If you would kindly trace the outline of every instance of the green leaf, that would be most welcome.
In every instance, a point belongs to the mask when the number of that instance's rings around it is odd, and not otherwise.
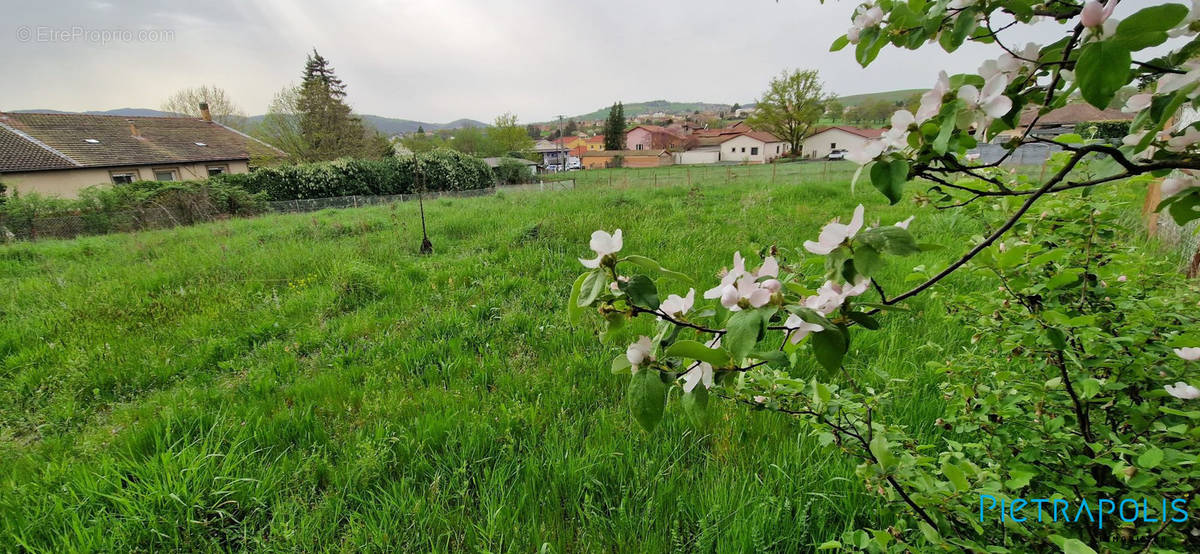
[[[1046,284],[1048,289],[1054,290],[1080,281],[1080,277],[1084,270],[1080,268],[1069,268],[1051,278]]]
[[[899,202],[902,194],[903,187],[906,182],[909,168],[908,164],[905,160],[878,161],[871,167],[870,174],[873,186],[886,196],[893,205]]]
[[[729,353],[723,350],[711,348],[700,342],[688,340],[676,342],[666,349],[666,355],[693,359],[709,363],[716,368],[727,367],[731,361]]]
[[[756,310],[745,310],[732,313],[726,327],[727,332],[722,342],[723,347],[731,352],[735,360],[742,360],[752,351],[762,331],[763,324],[761,313]]]
[[[1101,384],[1099,380],[1090,377],[1079,382],[1080,396],[1086,399],[1092,398],[1098,395],[1101,390]]]
[[[846,314],[849,318],[863,327],[870,330],[877,330],[880,328],[880,324],[871,316],[864,312],[855,312],[853,311]]]
[[[925,539],[933,544],[940,544],[944,542],[937,530],[924,521],[918,521],[919,527]]]
[[[900,256],[906,256],[921,252],[921,248],[917,244],[910,232],[905,229],[891,225],[886,225],[863,231],[856,239],[883,253]]]
[[[621,283],[620,286],[625,293],[636,305],[651,309],[657,309],[660,304],[656,286],[650,278],[643,275],[635,275],[627,282]]]
[[[949,461],[943,463],[942,468],[943,475],[952,483],[957,491],[962,492],[968,490],[970,485],[961,469]]]
[[[849,347],[841,328],[836,327],[821,332],[810,334],[814,354],[820,364],[829,371],[834,371],[841,367],[842,360]]]
[[[693,284],[692,279],[687,275],[667,269],[662,266],[656,261],[648,257],[637,255],[630,255],[620,260],[633,263],[648,271],[656,272],[664,276],[669,277],[688,284]]]
[[[596,268],[584,275],[579,294],[576,301],[576,306],[581,308],[592,305],[601,293],[607,284],[607,277],[602,269]]]
[[[873,276],[883,267],[884,263],[880,253],[872,247],[868,245],[862,245],[854,250],[854,264],[857,271],[862,274],[869,277]]]
[[[628,390],[627,399],[632,414],[641,426],[648,431],[652,431],[662,418],[665,406],[667,387],[662,381],[657,370],[643,369],[633,373]]]
[[[702,430],[708,428],[714,420],[715,410],[710,407],[708,389],[702,384],[696,384],[698,385],[689,392],[684,394],[681,399],[681,403],[685,413],[694,426]]]
[[[956,126],[956,122],[957,118],[955,114],[949,114],[944,116],[938,133],[932,145],[935,152],[939,154],[943,154],[947,151],[950,138]]]
[[[623,353],[614,359],[611,365],[611,372],[614,374],[631,374],[631,365],[626,354]]]
[[[953,28],[948,32],[944,32],[939,35],[939,42],[946,52],[953,52],[960,46],[961,46],[967,37],[976,26],[976,17],[975,10],[967,8],[960,12],[955,20]]]
[[[1075,67],[1076,81],[1080,89],[1080,93],[1087,102],[1100,109],[1106,109],[1114,97],[1117,91],[1129,82],[1130,66],[1132,62],[1130,50],[1114,41],[1101,41],[1088,44],[1082,50]]]
[[[831,45],[829,51],[832,52],[836,52],[841,50],[845,48],[849,43],[848,36],[842,35],[836,39]]]
[[[1137,460],[1137,465],[1143,468],[1152,469],[1158,466],[1162,461],[1165,453],[1160,449],[1154,446],[1151,447],[1140,455]]]
[[[1187,16],[1189,9],[1179,4],[1164,4],[1143,9],[1122,20],[1118,25],[1113,40],[1128,51],[1136,51],[1161,44],[1168,39],[1167,31],[1173,28]]]
[[[885,472],[890,471],[896,467],[898,460],[890,451],[888,441],[880,433],[872,439],[869,444],[869,450],[882,467]]]
[[[843,547],[841,542],[830,540],[832,541],[827,541],[818,546],[817,550],[819,551],[839,549]]]
[[[578,302],[580,298],[582,285],[590,273],[585,273],[578,276],[572,286],[567,306],[569,319],[573,323],[578,323],[583,311]]]
[[[1079,539],[1071,538],[1063,542],[1062,549],[1064,554],[1098,554],[1093,549]]]

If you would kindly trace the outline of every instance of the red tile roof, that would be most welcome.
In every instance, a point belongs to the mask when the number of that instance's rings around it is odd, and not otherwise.
[[[173,117],[138,117],[68,114],[0,113],[0,172],[34,171],[78,167],[102,167],[238,160],[247,160],[257,154],[284,155],[280,151],[233,129],[197,118]]]
[[[860,136],[865,138],[872,139],[881,137],[885,129],[879,128],[871,128],[867,129],[844,125],[839,126],[830,126],[818,128],[814,135],[833,129],[838,129],[848,133]]]
[[[1039,125],[1069,125],[1086,122],[1103,121],[1132,120],[1135,114],[1110,109],[1106,110],[1101,110],[1087,103],[1073,103],[1051,111],[1037,119]],[[1037,108],[1030,108],[1023,113],[1020,120],[1020,125],[1029,125],[1033,120],[1037,112]]]
[[[596,136],[585,139],[587,143],[604,143],[604,135],[596,135]]]
[[[638,125],[629,131],[639,128],[645,129],[653,134],[667,134],[677,138],[686,138],[684,135],[677,131],[656,125]]]

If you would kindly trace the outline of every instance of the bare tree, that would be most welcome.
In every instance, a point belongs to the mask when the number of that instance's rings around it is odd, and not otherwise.
[[[237,128],[245,127],[246,115],[225,90],[215,86],[201,85],[201,86],[182,89],[176,92],[162,103],[161,107],[163,111],[196,117],[201,117],[199,105],[207,102],[213,120],[221,124]]]

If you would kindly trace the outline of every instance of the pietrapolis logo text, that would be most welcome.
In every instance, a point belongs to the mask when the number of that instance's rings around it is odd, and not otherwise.
[[[981,494],[979,502],[979,521],[984,523],[985,517],[998,518],[1001,522],[1052,521],[1082,522],[1096,525],[1103,530],[1107,518],[1110,525],[1117,520],[1128,523],[1134,522],[1153,523],[1182,523],[1188,521],[1187,498],[1170,499],[1130,498],[1119,499],[1101,498],[1090,501],[1085,498],[1074,502],[1063,499],[1047,499],[1043,498],[1027,499],[1020,498],[1010,499]]]

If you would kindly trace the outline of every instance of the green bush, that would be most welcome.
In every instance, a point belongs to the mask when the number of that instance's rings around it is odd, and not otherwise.
[[[1122,139],[1130,133],[1130,127],[1131,121],[1094,121],[1092,122],[1083,122],[1076,124],[1075,129],[1076,133],[1086,138],[1105,139]]]
[[[227,174],[214,177],[213,181],[235,186],[254,193],[264,193],[269,200],[311,199],[355,195],[387,195],[416,193],[419,187],[432,192],[470,190],[486,188],[493,184],[491,169],[481,160],[454,150],[440,149],[407,157],[381,160],[341,159],[337,161],[268,167],[246,174]]]
[[[253,215],[265,211],[265,195],[251,193],[239,187],[217,180],[172,182],[141,181],[118,187],[103,185],[83,188],[76,199],[48,197],[34,193],[13,195],[0,205],[0,224],[19,238],[68,237],[174,226],[211,220],[234,215]]]
[[[496,181],[507,184],[521,184],[531,182],[533,177],[527,165],[523,163],[518,159],[512,158],[502,158],[494,170]]]

